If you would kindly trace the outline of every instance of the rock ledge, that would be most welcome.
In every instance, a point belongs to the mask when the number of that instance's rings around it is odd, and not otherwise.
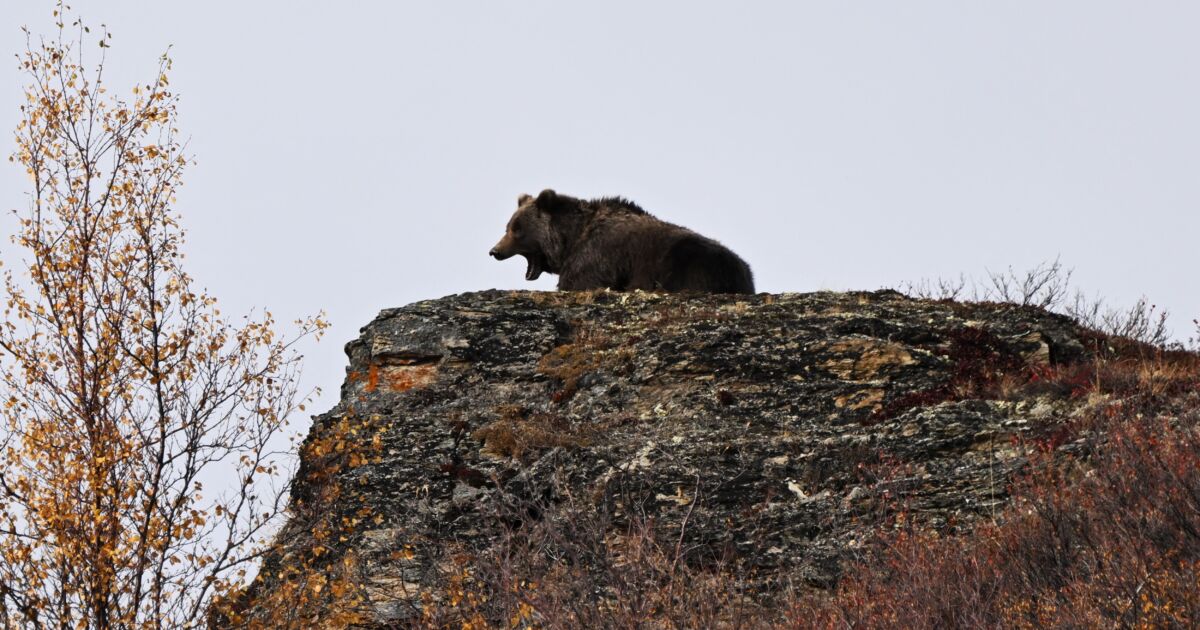
[[[350,363],[338,406],[314,419],[293,493],[295,518],[286,527],[251,596],[269,592],[281,571],[314,544],[314,519],[341,524],[324,557],[331,562],[353,552],[379,625],[403,618],[449,546],[468,550],[489,544],[496,503],[528,500],[551,504],[567,494],[649,514],[674,531],[687,519],[686,542],[693,547],[730,553],[766,587],[783,582],[832,585],[839,566],[894,509],[942,528],[965,528],[1005,503],[1007,482],[1025,465],[1029,445],[1067,419],[1078,402],[1046,395],[1026,401],[1009,392],[1040,365],[1075,361],[1083,355],[1082,333],[1070,319],[1028,307],[912,300],[895,292],[715,296],[491,291],[458,295],[383,311],[346,348]]]

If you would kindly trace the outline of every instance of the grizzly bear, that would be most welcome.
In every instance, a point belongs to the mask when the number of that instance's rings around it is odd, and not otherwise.
[[[517,208],[509,221],[504,236],[488,253],[500,261],[519,254],[527,260],[526,280],[535,280],[544,272],[559,274],[558,290],[584,290],[606,288],[615,290],[682,291],[753,294],[755,290],[750,266],[725,246],[690,230],[658,219],[628,200],[616,197],[586,200],[565,196],[547,188],[536,197],[520,195]]]

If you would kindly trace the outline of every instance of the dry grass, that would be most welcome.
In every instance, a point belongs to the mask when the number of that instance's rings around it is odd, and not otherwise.
[[[617,372],[628,369],[635,357],[634,352],[625,342],[625,338],[599,327],[583,326],[577,328],[572,340],[553,349],[540,360],[537,367],[538,372],[561,382],[561,389],[553,395],[555,402],[562,402],[572,397],[578,390],[581,381],[586,375],[603,370]]]
[[[507,405],[499,409],[499,417],[494,421],[474,431],[471,437],[484,443],[484,452],[498,456],[520,459],[533,452],[556,447],[577,448],[587,446],[591,440],[586,427],[573,426],[570,422],[558,415],[540,412],[531,412],[519,406]]]

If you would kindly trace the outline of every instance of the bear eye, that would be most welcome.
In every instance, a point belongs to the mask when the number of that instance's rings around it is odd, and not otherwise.
[[[522,231],[522,226],[519,222],[513,224],[512,229],[513,234],[516,235],[520,234]]]

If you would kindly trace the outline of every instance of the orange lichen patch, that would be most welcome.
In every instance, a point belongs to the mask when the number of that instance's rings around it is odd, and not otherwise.
[[[364,392],[373,392],[377,388],[379,380],[379,366],[376,364],[371,364],[368,370],[367,381],[364,387]]]
[[[837,357],[826,362],[823,366],[841,379],[857,381],[874,380],[887,377],[882,373],[891,369],[911,364],[915,362],[911,354],[900,344],[869,339],[850,338],[831,343],[824,349]]]
[[[856,410],[869,407],[874,411],[881,409],[881,404],[885,394],[884,390],[880,389],[867,389],[840,396],[835,399],[835,405],[839,408],[847,408],[852,410]]]
[[[384,379],[389,389],[395,392],[401,392],[418,387],[427,386],[435,380],[438,373],[438,365],[428,364],[416,364],[414,365],[388,366],[382,369]]]
[[[407,363],[395,365],[372,363],[368,368],[365,378],[361,373],[352,373],[349,378],[353,382],[360,380],[365,380],[363,392],[375,392],[382,383],[391,392],[403,392],[414,388],[427,386],[436,379],[438,372],[438,365],[428,363]]]

